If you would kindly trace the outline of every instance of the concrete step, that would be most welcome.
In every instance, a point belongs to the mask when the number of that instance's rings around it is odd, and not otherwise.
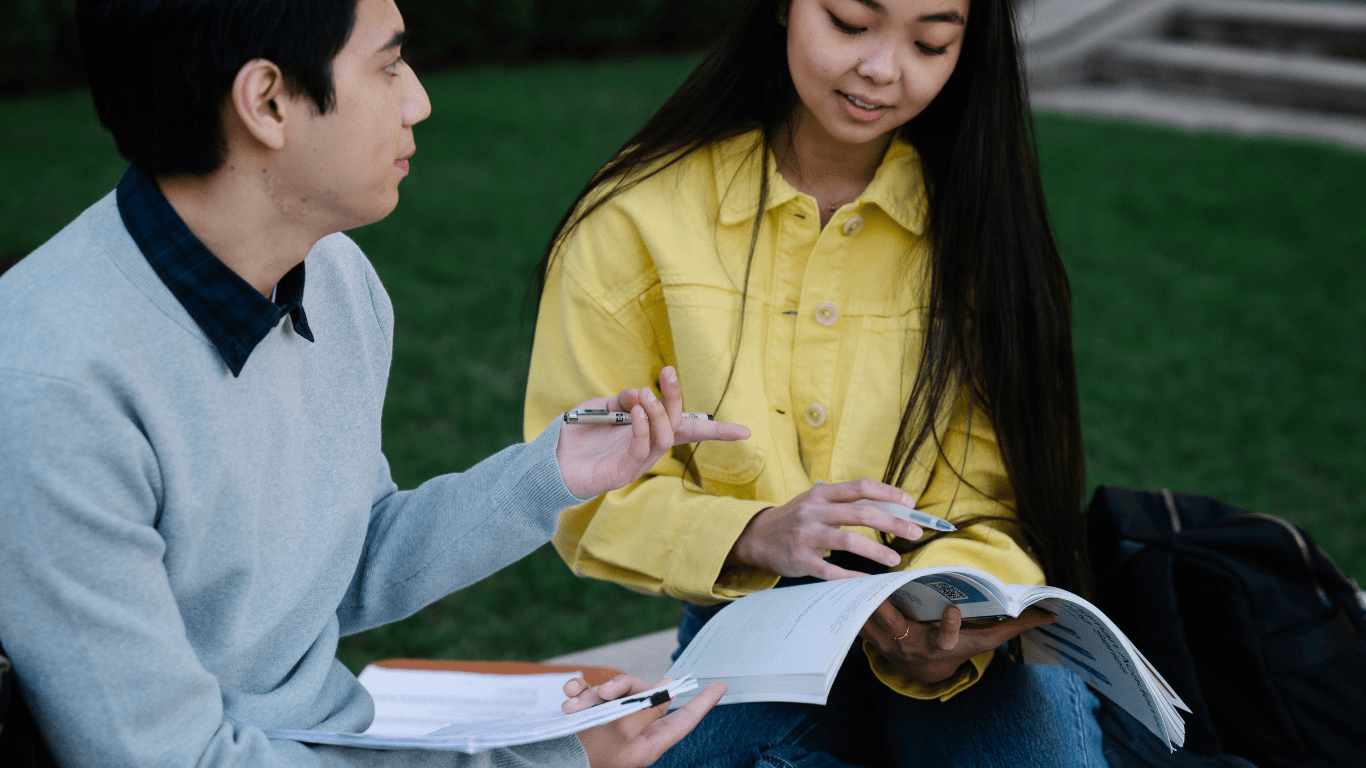
[[[1026,71],[1031,88],[1047,87],[1093,80],[1095,59],[1116,39],[1158,34],[1167,26],[1179,0],[1035,0],[1019,12]]]
[[[1366,3],[1323,0],[1312,2],[1289,0],[1181,0],[1164,32],[1166,37],[1197,42],[1209,42],[1242,47],[1311,53],[1336,58],[1366,59]]]
[[[1251,104],[1224,99],[1112,86],[1092,85],[1076,85],[1033,90],[1030,96],[1033,109],[1129,118],[1193,129],[1221,129],[1253,134],[1264,134],[1325,140],[1366,150],[1366,116],[1318,113],[1271,106]]]
[[[1253,50],[1223,45],[1138,39],[1116,41],[1107,46],[1097,64],[1097,78],[1100,83],[1122,85],[1145,90],[1170,91],[1315,111],[1366,115],[1366,62],[1282,51]]]
[[[1168,8],[1173,7],[1178,0],[1159,4],[1149,0],[1031,0],[1017,4],[1017,23],[1025,48],[1053,48],[1071,43],[1098,30],[1109,30],[1116,19],[1126,17],[1136,9],[1146,9],[1155,5]]]

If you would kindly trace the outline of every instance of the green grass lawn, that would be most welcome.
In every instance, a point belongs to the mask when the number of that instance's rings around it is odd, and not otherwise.
[[[1366,468],[1366,343],[1366,181],[1366,154],[1329,146],[1047,114],[1038,116],[1039,142],[1050,205],[1076,298],[1076,342],[1090,482],[1205,493],[1302,523],[1350,574],[1366,579],[1366,491],[1358,480]],[[592,63],[554,63],[514,68],[483,67],[423,75],[433,103],[433,118],[417,128],[418,149],[399,209],[385,221],[352,233],[374,262],[395,301],[398,329],[384,431],[386,451],[401,487],[466,466],[520,437],[520,413],[531,332],[522,297],[545,240],[577,189],[683,77],[694,58],[671,57]],[[375,658],[400,655],[454,658],[538,659],[671,626],[678,620],[678,603],[574,578],[549,548],[399,624],[344,639],[339,654],[353,669]],[[68,93],[3,102],[0,119],[0,260],[24,255],[115,184],[123,168],[82,94]]]

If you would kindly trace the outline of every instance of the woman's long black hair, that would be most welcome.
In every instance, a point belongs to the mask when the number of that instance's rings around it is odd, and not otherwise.
[[[1042,565],[1049,583],[1086,596],[1090,591],[1080,511],[1084,492],[1084,463],[1071,334],[1070,290],[1047,215],[1032,136],[1011,0],[972,0],[957,68],[935,100],[899,131],[920,154],[929,203],[926,233],[931,245],[930,304],[918,372],[882,479],[899,486],[909,474],[916,453],[929,441],[942,451],[935,416],[956,397],[961,382],[993,426],[1012,488],[1022,536]],[[659,110],[589,182],[559,224],[537,270],[541,290],[554,255],[569,233],[612,195],[667,167],[695,149],[757,128],[762,130],[764,152],[770,151],[798,101],[786,60],[786,30],[775,20],[782,0],[741,0],[718,44]],[[752,226],[751,260],[765,206],[760,205]]]

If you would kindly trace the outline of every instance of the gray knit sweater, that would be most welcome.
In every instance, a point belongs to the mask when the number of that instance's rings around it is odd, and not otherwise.
[[[372,700],[334,656],[338,637],[398,619],[522,557],[552,537],[560,508],[580,502],[564,486],[554,455],[559,429],[552,424],[535,442],[506,449],[465,472],[438,477],[411,491],[397,491],[380,445],[380,420],[392,349],[393,307],[370,264],[351,240],[340,234],[320,240],[308,257],[304,303],[316,343],[299,338],[286,318],[254,350],[240,377],[233,377],[212,345],[147,263],[124,227],[111,193],[0,279],[0,640],[15,664],[22,690],[60,763],[75,766],[133,766],[588,765],[576,737],[476,755],[325,748],[265,739],[262,728],[362,731],[372,719]]]

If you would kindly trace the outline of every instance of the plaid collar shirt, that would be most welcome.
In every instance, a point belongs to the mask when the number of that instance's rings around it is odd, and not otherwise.
[[[288,314],[295,332],[312,343],[314,339],[302,305],[306,267],[302,261],[279,281],[272,302],[219,260],[191,232],[159,190],[153,178],[131,165],[118,184],[116,196],[118,208],[125,226],[152,268],[213,344],[236,378],[256,345]]]

